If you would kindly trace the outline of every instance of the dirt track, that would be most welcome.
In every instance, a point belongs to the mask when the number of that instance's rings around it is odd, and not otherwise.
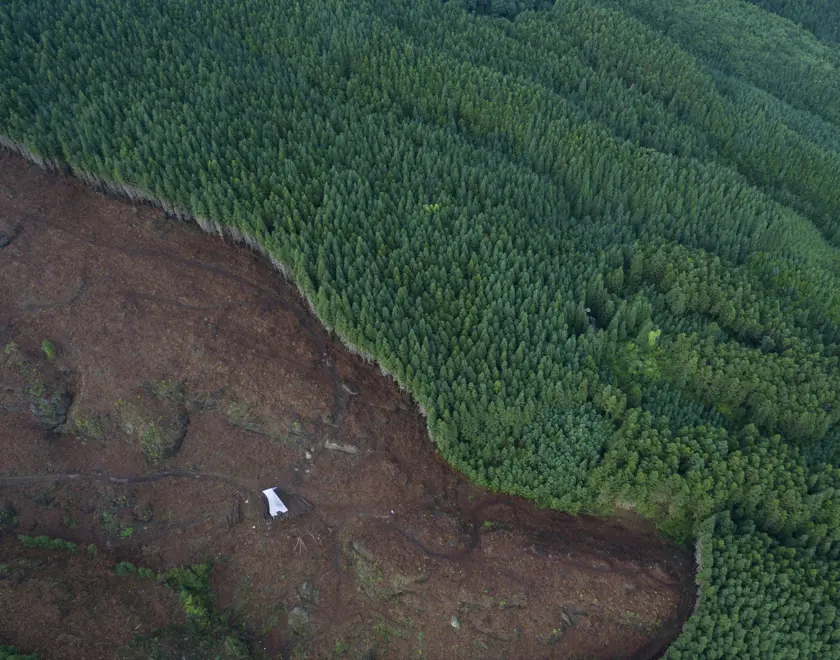
[[[486,493],[464,481],[436,457],[415,406],[394,384],[331,339],[304,307],[295,291],[246,250],[232,248],[154,210],[121,203],[56,174],[48,174],[0,152],[0,235],[12,240],[0,250],[0,348],[15,345],[0,356],[0,506],[11,505],[18,513],[20,534],[55,536],[103,548],[104,561],[130,560],[155,569],[212,558],[219,605],[261,637],[270,657],[286,657],[305,648],[309,657],[358,657],[371,651],[378,658],[645,658],[654,656],[677,634],[694,603],[692,554],[657,539],[643,522],[570,516],[537,510],[523,500]],[[70,561],[59,578],[39,579],[38,567],[17,583],[0,579],[0,640],[51,657],[110,657],[136,633],[167,621],[151,596],[126,605],[132,616],[97,614],[85,636],[70,631],[74,612],[95,606],[82,598],[93,589],[119,589],[102,575],[92,584],[90,572],[103,567]],[[54,434],[46,433],[25,403],[34,373],[45,388],[66,387],[73,396],[67,420]],[[309,514],[281,525],[262,519],[258,491],[275,484],[304,496],[315,506]],[[149,425],[183,418],[185,433],[177,453],[152,461],[143,452]],[[286,627],[287,612],[302,603],[312,617],[297,636]],[[0,564],[21,552],[12,536],[0,544]],[[45,338],[54,344],[58,356],[49,361],[39,348]],[[40,612],[57,598],[49,589],[63,593],[63,606]],[[349,453],[325,448],[327,442],[351,448]],[[45,638],[44,624],[60,633]]]

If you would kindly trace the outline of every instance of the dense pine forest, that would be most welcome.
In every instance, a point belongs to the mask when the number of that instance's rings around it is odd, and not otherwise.
[[[13,0],[0,5],[0,134],[42,163],[67,163],[79,174],[152,199],[261,248],[295,280],[323,322],[410,391],[426,413],[431,436],[445,460],[481,484],[574,513],[634,510],[656,521],[663,533],[697,546],[701,595],[696,612],[669,652],[669,658],[840,658],[840,259],[840,4],[827,0],[314,0],[71,0]]]

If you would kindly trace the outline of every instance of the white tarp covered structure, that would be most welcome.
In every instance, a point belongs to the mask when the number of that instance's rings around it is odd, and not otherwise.
[[[269,513],[272,518],[277,516],[280,514],[284,514],[288,513],[288,508],[278,495],[274,488],[270,488],[262,491],[262,493],[266,498],[269,506]]]

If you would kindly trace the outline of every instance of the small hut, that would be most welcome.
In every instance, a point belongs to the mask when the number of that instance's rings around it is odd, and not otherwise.
[[[312,506],[306,499],[301,496],[289,493],[276,487],[272,487],[262,491],[262,497],[264,513],[265,517],[275,520],[280,521],[293,519],[304,514],[310,510]]]

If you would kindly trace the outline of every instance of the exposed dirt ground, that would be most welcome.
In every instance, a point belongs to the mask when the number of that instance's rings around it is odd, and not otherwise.
[[[269,657],[484,658],[639,658],[656,656],[679,631],[694,602],[692,554],[660,540],[642,521],[575,517],[537,510],[524,500],[491,494],[472,486],[437,459],[415,404],[376,368],[349,354],[318,325],[294,290],[253,255],[154,210],[108,198],[63,175],[43,172],[6,153],[0,155],[0,341],[0,505],[14,508],[19,524],[0,544],[0,641],[49,658],[110,658],[135,635],[184,618],[175,596],[153,581],[116,577],[111,567],[124,559],[155,570],[210,559],[218,607],[255,634]],[[314,508],[294,520],[278,523],[265,519],[258,491],[274,485],[307,498]],[[52,536],[99,548],[96,557],[21,549],[17,534]],[[309,618],[289,628],[288,615],[300,605]]]

